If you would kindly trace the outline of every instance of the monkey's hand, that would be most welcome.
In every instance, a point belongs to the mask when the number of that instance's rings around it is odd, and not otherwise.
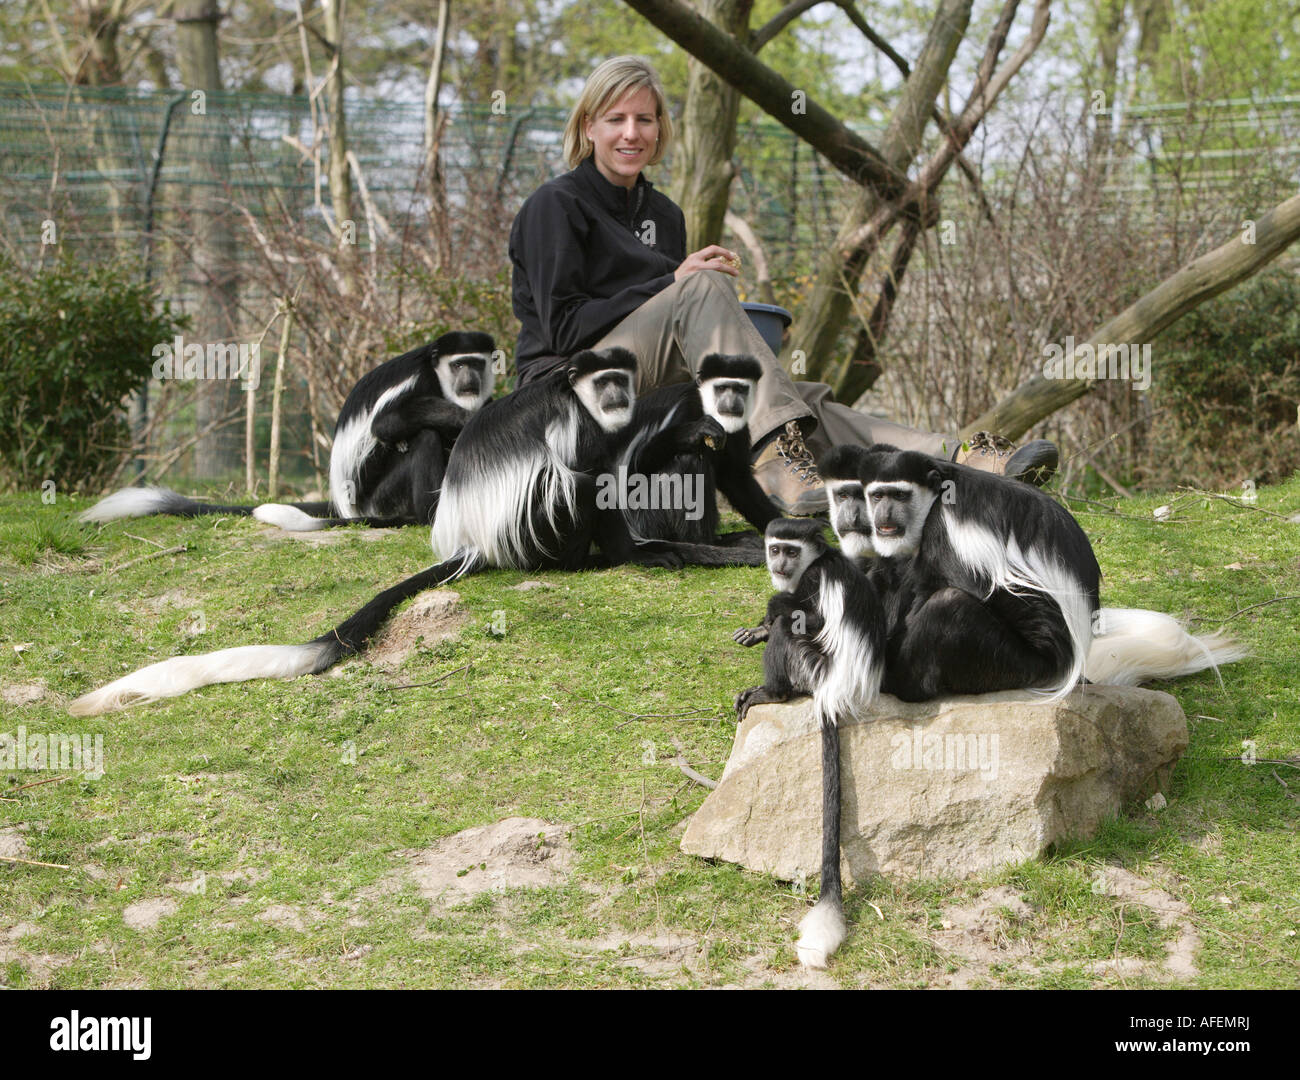
[[[778,693],[774,693],[763,686],[757,686],[744,691],[737,695],[735,702],[735,706],[738,722],[744,720],[750,708],[754,705],[784,701],[789,699]]]
[[[754,687],[743,691],[736,696],[734,704],[738,722],[743,721],[750,705],[750,699],[763,689],[761,687]]]
[[[726,432],[718,421],[710,416],[704,416],[694,427],[692,434],[692,445],[700,449],[721,450],[726,444]]]
[[[767,641],[769,637],[769,630],[765,625],[753,628],[740,628],[733,634],[733,640],[744,647],[750,647]]]

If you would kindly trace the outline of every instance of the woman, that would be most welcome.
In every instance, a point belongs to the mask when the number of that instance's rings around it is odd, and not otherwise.
[[[812,458],[837,444],[883,442],[950,458],[956,437],[907,429],[835,403],[826,384],[793,382],[746,316],[730,281],[739,275],[739,256],[716,244],[687,255],[685,221],[681,209],[644,177],[643,169],[660,161],[672,140],[672,123],[658,75],[644,58],[625,55],[605,61],[591,74],[565,126],[563,145],[569,172],[542,185],[524,204],[513,223],[508,247],[513,266],[513,308],[522,325],[515,356],[521,384],[546,374],[583,349],[623,346],[638,356],[638,391],[693,377],[698,360],[712,352],[751,354],[764,366],[749,430],[756,451],[755,476],[777,505],[791,514],[814,513],[826,509],[825,495]],[[1013,455],[988,449],[965,463],[1015,475],[1029,468],[1055,467],[1055,448],[1039,440]]]

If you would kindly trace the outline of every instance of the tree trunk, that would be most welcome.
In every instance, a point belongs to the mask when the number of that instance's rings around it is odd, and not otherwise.
[[[673,199],[682,207],[687,222],[687,253],[720,242],[729,201],[730,186],[735,172],[732,158],[735,150],[740,93],[694,56],[688,62],[689,75],[687,92],[674,153]],[[749,19],[753,0],[696,0],[696,10],[708,21],[735,38],[742,45],[749,46]]]
[[[440,155],[441,118],[438,106],[438,97],[441,85],[450,15],[450,0],[439,0],[434,54],[428,79],[426,83],[424,129],[425,178],[430,198],[430,223],[435,253],[435,269],[439,269],[450,260],[450,226],[447,210],[445,184]]]
[[[235,342],[237,290],[234,236],[223,204],[229,181],[229,139],[218,111],[206,109],[202,114],[191,112],[185,118],[185,127],[198,186],[193,189],[193,272],[189,287],[198,293],[195,327],[202,344]],[[220,17],[216,0],[176,0],[172,14],[176,24],[177,58],[182,84],[191,90],[221,91],[216,30]],[[195,444],[194,475],[200,478],[217,478],[239,469],[239,442],[236,428],[204,434]],[[238,406],[238,384],[232,380],[200,380],[197,389],[197,430],[203,432]]]
[[[1300,237],[1300,194],[1274,208],[1255,223],[1254,244],[1239,236],[1187,264],[1085,338],[1081,344],[1151,343],[1158,333],[1196,306],[1254,275]],[[1041,420],[1085,394],[1094,383],[1087,379],[1047,379],[1038,373],[1003,400],[962,429],[963,439],[978,430],[988,430],[1016,439]]]
[[[333,214],[338,231],[338,259],[342,292],[354,295],[357,291],[356,275],[358,265],[356,246],[358,231],[352,215],[352,183],[347,158],[346,122],[344,104],[345,77],[342,28],[345,0],[324,0],[323,7],[327,48],[331,56],[331,63],[327,76],[327,106],[329,117],[328,146],[328,180]]]
[[[836,237],[820,260],[812,294],[797,312],[788,343],[788,351],[801,350],[806,357],[810,379],[835,378],[836,344],[854,309],[853,302],[862,273],[882,238],[878,234],[864,243],[857,239],[864,224],[879,212],[884,203],[878,191],[866,187],[855,195]],[[933,22],[922,53],[903,88],[903,96],[892,115],[879,150],[890,169],[904,172],[919,150],[923,133],[969,21],[972,0],[944,0]]]

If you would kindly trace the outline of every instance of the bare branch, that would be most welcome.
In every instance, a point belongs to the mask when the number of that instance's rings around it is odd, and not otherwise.
[[[911,69],[905,59],[869,25],[852,0],[833,0],[867,39],[888,58],[892,61],[905,79],[911,75]]]
[[[753,53],[757,54],[760,50],[791,22],[806,11],[824,1],[822,0],[795,0],[779,12],[755,33],[750,46]]]
[[[887,162],[878,150],[799,89],[757,59],[754,54],[680,0],[625,0],[626,4],[651,22],[654,26],[823,155],[833,165],[856,182],[870,186],[881,198],[892,198],[907,188],[906,176]]]
[[[1190,310],[1258,272],[1300,238],[1300,195],[1295,195],[1257,220],[1253,244],[1238,236],[1190,262],[1077,344],[1075,349],[1119,342],[1147,342]],[[963,428],[963,437],[978,430],[996,431],[1014,439],[1047,416],[1087,393],[1094,383],[1088,379],[1047,379],[1038,373],[1002,401]]]

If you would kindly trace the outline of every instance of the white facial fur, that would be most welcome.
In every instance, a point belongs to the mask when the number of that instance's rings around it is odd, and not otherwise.
[[[635,394],[630,373],[622,369],[606,369],[579,376],[573,384],[573,389],[585,409],[607,434],[622,430],[631,421],[635,400]],[[601,391],[597,386],[598,381],[611,376],[617,376],[625,381],[627,401],[626,407],[606,410],[600,406]]]
[[[877,553],[873,545],[872,537],[865,533],[851,532],[840,538],[841,549],[846,556],[857,561],[864,561],[874,558]]]
[[[871,510],[873,526],[872,545],[879,556],[889,558],[908,557],[915,553],[920,544],[922,531],[936,496],[935,492],[913,482],[899,481],[884,482],[874,481],[866,489],[868,506]],[[897,524],[902,526],[900,534],[890,535],[882,533],[876,515],[877,504],[873,499],[874,494],[907,489],[911,493],[905,507],[897,508],[894,516]]]
[[[491,358],[480,353],[465,353],[439,356],[436,373],[444,398],[471,412],[476,411],[491,398],[495,382],[495,378],[491,365]],[[484,361],[484,371],[479,394],[455,394],[454,389],[454,375],[452,369],[452,362],[467,358],[480,359]]]
[[[752,380],[729,377],[719,377],[706,380],[700,384],[701,399],[705,413],[719,423],[727,434],[734,434],[746,427],[753,409],[755,392],[755,384]],[[741,417],[718,412],[717,393],[719,385],[724,387],[730,384],[744,384],[748,389],[744,399],[744,411]]]
[[[768,539],[767,544],[769,574],[775,591],[790,591],[797,587],[807,569],[816,558],[818,553],[809,545],[796,540],[780,539]],[[790,570],[787,549],[798,548],[798,555],[794,567]],[[785,572],[781,572],[772,565],[776,560]],[[781,550],[774,556],[774,547]]]
[[[825,480],[831,523],[844,553],[852,559],[861,560],[873,558],[876,553],[871,542],[870,518],[863,486],[860,481],[849,479]]]

